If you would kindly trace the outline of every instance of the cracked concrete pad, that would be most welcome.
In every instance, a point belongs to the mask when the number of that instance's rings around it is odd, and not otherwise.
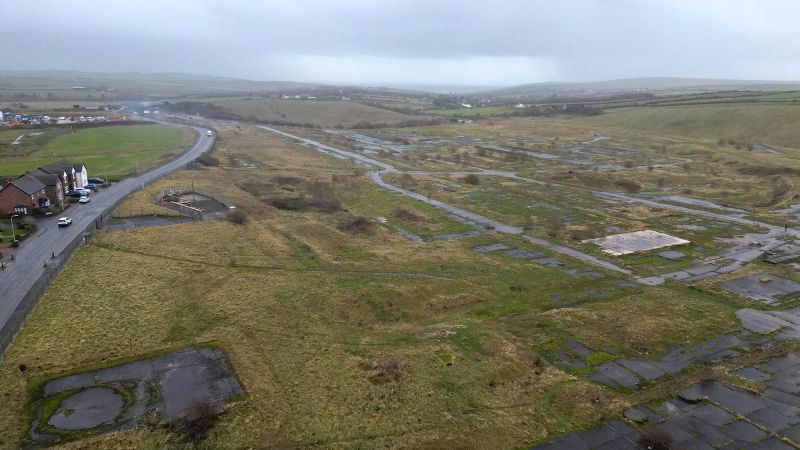
[[[787,417],[774,409],[768,408],[764,408],[748,415],[747,417],[752,422],[768,430],[776,433],[787,428],[791,425]]]
[[[625,358],[617,360],[617,362],[646,380],[653,380],[661,377],[665,375],[665,372],[657,366],[648,361],[635,359],[623,359]]]
[[[737,420],[722,427],[722,431],[729,436],[737,440],[749,443],[755,443],[764,438],[766,435],[765,431],[760,430],[751,424],[741,420]]]
[[[603,248],[603,252],[618,256],[672,246],[688,244],[689,241],[662,233],[650,230],[639,231],[608,236],[601,238],[585,240],[581,243],[593,243]]]
[[[636,439],[633,439],[625,437],[619,437],[619,438],[604,444],[595,447],[595,450],[640,450],[641,447],[636,443]]]
[[[76,430],[111,432],[133,429],[141,425],[140,419],[150,410],[160,411],[164,420],[169,421],[187,414],[197,403],[206,403],[218,413],[222,412],[226,403],[231,399],[243,393],[242,388],[232,371],[223,352],[217,348],[195,347],[151,358],[57,378],[46,382],[43,392],[46,400],[58,400],[53,397],[72,390],[80,391],[60,402],[55,412],[48,420],[49,429],[42,431],[39,419],[32,420],[28,436],[36,443],[57,442],[72,436],[70,432]],[[37,417],[42,417],[42,405],[38,405]]]
[[[771,375],[756,368],[752,367],[746,367],[736,372],[736,376],[737,375],[743,378],[756,382],[763,382],[769,380],[771,377]]]
[[[709,273],[715,271],[717,268],[717,266],[710,264],[706,264],[697,266],[686,269],[683,270],[691,275],[697,276]]]
[[[509,246],[501,243],[495,243],[490,245],[480,246],[474,247],[473,250],[480,253],[486,253],[504,250],[511,248]]]
[[[767,405],[753,394],[729,387],[717,381],[703,382],[701,385],[708,398],[729,410],[741,415],[746,415],[763,408]]]
[[[506,250],[502,252],[508,255],[517,259],[524,259],[531,260],[544,257],[547,255],[543,252],[533,251],[534,252],[518,249],[513,249],[511,250]]]
[[[50,418],[49,424],[58,429],[75,431],[92,429],[102,425],[114,423],[123,408],[124,402],[122,396],[113,389],[105,388],[90,388],[73,395],[62,402],[59,408]]]
[[[572,339],[568,339],[564,342],[572,351],[582,357],[585,357],[592,353],[592,350],[580,343]]]
[[[723,425],[733,420],[735,417],[724,410],[716,406],[709,404],[705,404],[695,409],[691,410],[690,414],[694,417],[710,425],[718,427]]]
[[[539,450],[588,450],[592,447],[588,443],[575,434],[570,434],[568,435],[546,444],[536,447]]]
[[[791,323],[762,311],[747,308],[736,311],[737,318],[742,322],[742,326],[747,329],[762,334],[768,334],[778,330],[784,327],[792,327]]]
[[[636,375],[613,361],[610,361],[596,367],[596,371],[603,374],[618,384],[625,387],[631,388],[639,385],[640,381]]]
[[[607,425],[605,425],[595,428],[577,433],[579,437],[590,444],[591,446],[595,447],[621,437],[621,434]]]
[[[780,300],[784,297],[800,293],[800,283],[786,279],[767,273],[762,272],[728,280],[718,284],[719,287],[767,304],[772,304]]]
[[[669,260],[676,261],[684,258],[686,255],[685,253],[677,251],[666,251],[662,252],[657,254],[657,255],[662,258]]]
[[[689,440],[693,438],[694,436],[683,428],[680,423],[673,420],[671,420],[661,424],[656,427],[665,431],[669,434],[672,439],[672,444],[680,444]]]

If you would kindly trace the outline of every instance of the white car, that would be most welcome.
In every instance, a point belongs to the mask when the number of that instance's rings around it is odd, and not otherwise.
[[[209,136],[209,137],[213,136],[213,134],[211,130],[208,130],[207,132],[207,136]]]
[[[72,221],[72,219],[68,217],[62,217],[58,219],[58,227],[67,227],[71,225]]]
[[[90,202],[90,198],[86,196],[81,196],[79,200],[79,203],[88,203]]]

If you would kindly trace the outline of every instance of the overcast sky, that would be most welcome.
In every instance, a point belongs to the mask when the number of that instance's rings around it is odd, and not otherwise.
[[[116,72],[175,72],[231,76],[252,79],[344,83],[495,86],[551,81],[582,81],[654,76],[779,80],[800,80],[800,0],[288,0],[3,0],[0,6],[0,70],[59,69]]]

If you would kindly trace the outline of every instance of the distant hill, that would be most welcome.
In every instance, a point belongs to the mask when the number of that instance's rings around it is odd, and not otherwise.
[[[44,71],[0,71],[0,92],[33,92],[44,93],[49,92],[59,96],[64,96],[65,92],[83,90],[87,92],[117,92],[135,96],[169,96],[203,94],[229,94],[233,95],[255,91],[266,92],[310,90],[322,87],[324,85],[277,81],[256,81],[212,76],[172,73],[105,73],[46,70]]]
[[[87,99],[109,101],[113,100],[154,99],[207,96],[218,97],[238,97],[256,94],[283,94],[337,97],[386,95],[418,98],[432,95],[427,91],[398,88],[363,86],[338,86],[315,83],[306,83],[286,81],[262,81],[216,76],[176,73],[142,73],[136,72],[114,73],[51,70],[29,71],[0,71],[0,101],[73,100],[87,101]]]
[[[523,98],[534,100],[552,97],[583,97],[602,96],[633,92],[647,92],[657,95],[670,95],[690,93],[737,90],[762,91],[800,89],[800,81],[729,80],[723,79],[679,78],[637,78],[590,82],[561,83],[557,82],[528,84],[488,91],[478,92],[474,95],[483,95],[492,97]]]

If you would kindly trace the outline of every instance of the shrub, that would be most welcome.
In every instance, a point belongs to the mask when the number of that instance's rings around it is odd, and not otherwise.
[[[622,188],[629,193],[635,193],[641,191],[642,187],[640,183],[634,181],[628,180],[618,180],[614,182],[618,186]]]
[[[672,439],[668,431],[658,427],[651,427],[641,431],[640,436],[638,441],[639,445],[646,449],[653,450],[671,450]]]
[[[214,156],[208,154],[204,154],[197,158],[197,161],[206,166],[218,166],[220,163],[219,159]]]
[[[284,185],[295,186],[301,184],[306,181],[303,177],[291,176],[281,175],[283,176],[276,176],[271,178],[271,181],[277,184]]]
[[[351,216],[338,224],[337,228],[344,231],[348,231],[354,233],[367,233],[373,229],[373,223],[369,219],[363,216],[358,215],[354,216]]]
[[[238,209],[234,209],[227,213],[227,219],[234,224],[241,225],[247,222],[247,217],[243,210]]]
[[[215,426],[218,420],[218,416],[214,406],[209,403],[198,403],[190,408],[185,416],[174,422],[173,427],[174,432],[187,441],[198,442],[203,440]]]
[[[548,236],[553,237],[557,237],[563,228],[564,225],[562,219],[554,219],[548,224],[546,232]]]
[[[470,185],[479,185],[480,181],[478,176],[474,174],[469,174],[465,176],[464,181],[466,183]]]
[[[274,197],[266,199],[265,202],[270,205],[279,209],[295,211],[301,211],[307,208],[309,205],[308,199],[303,195],[296,197]]]
[[[20,227],[27,231],[29,233],[35,232],[38,228],[37,222],[35,218],[31,216],[24,216],[20,222]]]

